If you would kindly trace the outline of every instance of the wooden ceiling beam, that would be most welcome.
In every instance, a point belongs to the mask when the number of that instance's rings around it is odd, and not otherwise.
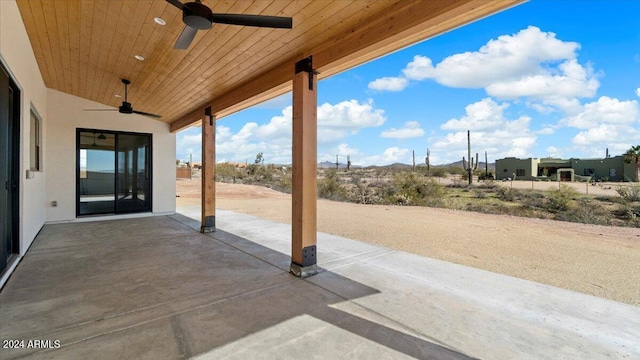
[[[195,107],[186,115],[171,123],[171,131],[175,132],[190,126],[202,119],[206,107],[211,106],[213,114],[218,119],[284,93],[291,90],[291,83],[294,73],[294,64],[305,57],[313,56],[314,65],[320,72],[319,79],[325,78],[360,64],[466,24],[513,6],[525,0],[453,0],[449,1],[403,1],[383,12],[362,22],[355,27],[346,31],[304,53],[284,61],[267,71],[223,94]]]

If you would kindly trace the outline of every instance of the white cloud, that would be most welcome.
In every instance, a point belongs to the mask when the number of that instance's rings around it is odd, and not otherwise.
[[[354,164],[373,165],[387,165],[399,162],[404,163],[411,163],[411,157],[409,149],[396,147],[391,147],[386,149],[385,149],[381,155],[374,155],[363,157],[361,163],[355,159],[351,159],[354,161]]]
[[[640,96],[640,88],[639,86],[636,90],[636,94],[639,98]]]
[[[418,81],[436,77],[436,70],[433,66],[431,59],[427,57],[419,55],[415,55],[413,61],[408,64],[402,72],[406,78],[413,80],[418,80]]]
[[[546,152],[547,151],[549,157],[557,158],[561,158],[563,157],[560,150],[554,146],[550,146],[546,148]]]
[[[217,126],[216,143],[217,157],[234,161],[253,160],[258,152],[263,152],[267,163],[291,163],[292,115],[292,106],[286,106],[280,115],[272,117],[268,123],[261,125],[255,122],[246,123],[237,133],[233,134],[227,126]],[[331,146],[367,127],[374,127],[382,125],[386,120],[383,110],[375,108],[372,101],[360,102],[352,99],[335,104],[324,103],[318,107],[318,143],[321,148]],[[344,147],[342,151],[348,151]]]
[[[177,134],[176,149],[176,157],[181,160],[185,161],[189,161],[191,155],[195,161],[200,161],[201,157],[201,133],[199,132],[195,133],[196,130],[189,129]]]
[[[503,35],[488,42],[477,51],[460,53],[449,56],[434,66],[431,59],[417,54],[402,72],[407,79],[419,81],[427,79],[433,79],[443,85],[456,88],[484,88],[489,95],[503,99],[527,98],[532,102],[531,107],[547,113],[556,108],[575,113],[580,110],[578,98],[593,97],[600,84],[590,65],[584,66],[577,62],[577,52],[580,48],[580,44],[573,42],[567,42],[557,39],[555,33],[541,31],[538,27],[531,26],[513,35]],[[384,78],[373,81],[372,84],[388,79],[399,78]],[[402,90],[405,86],[394,91]]]
[[[490,159],[500,158],[509,156],[520,157],[530,157],[537,138],[535,133],[530,130],[531,117],[523,116],[513,120],[505,118],[504,111],[509,105],[505,103],[499,104],[488,97],[465,107],[466,115],[458,119],[451,119],[441,126],[442,129],[455,131],[447,134],[443,137],[434,137],[430,138],[432,158],[442,162],[451,162],[460,160],[463,156],[467,157],[467,130],[471,131],[471,146],[473,154],[487,151]]]
[[[455,54],[448,57],[434,67],[429,59],[418,55],[414,59],[403,72],[408,78],[418,80],[429,78],[434,78],[441,84],[452,87],[477,88],[482,88],[496,82],[518,79],[539,71],[542,63],[547,63],[575,59],[579,44],[574,42],[564,42],[556,38],[556,34],[549,32],[543,32],[537,27],[531,26],[513,35],[503,35],[481,47],[478,51]]]
[[[631,125],[638,122],[640,117],[640,112],[637,100],[621,101],[616,98],[611,98],[606,96],[602,96],[595,102],[584,104],[583,111],[573,116],[567,117],[561,120],[560,125],[582,129],[588,129],[596,127],[604,123],[618,125]]]
[[[489,95],[504,99],[516,99],[522,97],[539,100],[545,105],[552,105],[569,112],[579,111],[580,104],[577,98],[594,97],[599,86],[599,81],[593,76],[593,70],[588,66],[584,68],[573,59],[561,63],[557,69],[541,69],[538,73],[524,76],[518,79],[500,81],[487,85],[486,90]]]
[[[602,156],[603,149],[608,148],[612,154],[620,154],[633,145],[638,143],[640,139],[640,108],[637,100],[621,101],[619,99],[602,96],[597,101],[585,104],[581,113],[562,119],[559,124],[561,126],[577,128],[583,130],[573,137],[572,142],[576,149],[597,156]]]
[[[394,128],[387,130],[383,131],[380,135],[381,137],[386,138],[403,139],[414,138],[424,136],[425,132],[420,126],[420,123],[416,121],[407,121],[402,128]]]
[[[408,79],[401,77],[385,77],[374,80],[367,85],[369,89],[381,91],[388,91],[395,92],[403,90],[407,87],[408,83]]]
[[[543,127],[543,128],[537,131],[537,134],[544,135],[550,135],[554,134],[555,130],[553,128],[549,127]]]
[[[504,122],[503,114],[503,110],[510,106],[506,103],[498,104],[489,98],[487,98],[469,105],[465,106],[466,115],[459,119],[451,119],[442,125],[441,128],[445,130],[455,130],[460,131],[465,130],[483,130],[495,128]]]

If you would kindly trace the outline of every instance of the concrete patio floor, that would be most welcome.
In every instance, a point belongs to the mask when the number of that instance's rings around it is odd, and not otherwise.
[[[177,215],[96,222],[46,225],[0,294],[0,340],[26,340],[22,349],[0,349],[0,358],[158,359],[201,358],[249,359],[418,358],[449,359],[481,358],[485,359],[640,358],[640,308],[532,282],[392,250],[326,234],[318,235],[318,255],[321,274],[302,280],[289,274],[290,226],[223,210],[217,211],[217,233],[199,234],[199,208],[183,208]],[[29,340],[59,340],[59,349],[27,349]]]

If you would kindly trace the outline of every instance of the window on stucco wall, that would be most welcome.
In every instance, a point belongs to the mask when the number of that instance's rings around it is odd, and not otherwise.
[[[40,118],[33,109],[30,112],[30,170],[38,171],[42,171],[42,149],[41,145],[42,141],[42,123]]]

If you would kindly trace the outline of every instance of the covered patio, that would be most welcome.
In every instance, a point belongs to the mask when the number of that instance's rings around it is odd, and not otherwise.
[[[522,0],[380,1],[202,1],[216,12],[292,17],[292,31],[216,24],[210,31],[199,31],[186,51],[173,48],[184,24],[174,1],[0,0],[0,135],[3,190],[1,194],[0,320],[1,358],[308,358],[530,358],[637,356],[639,310],[635,307],[316,232],[317,81],[518,4]],[[293,168],[292,227],[218,209],[215,205],[215,120],[290,91],[293,98]],[[175,132],[190,126],[202,126],[203,159],[202,206],[175,211]],[[108,151],[108,168],[88,166],[91,151]],[[91,177],[95,175],[103,191],[84,193]],[[108,202],[94,212],[86,203],[95,201]],[[160,115],[158,119],[132,111]]]
[[[318,237],[323,250],[318,275],[301,280],[289,273],[288,240],[290,226],[222,210],[217,233],[201,234],[198,218],[198,207],[180,209],[182,214],[167,216],[72,224],[46,225],[0,296],[0,333],[3,340],[14,339],[59,341],[59,349],[2,349],[2,358],[139,358],[144,359],[207,358],[413,358],[432,359],[510,358],[555,359],[564,357],[587,358],[633,358],[639,356],[638,347],[640,309],[632,306],[519,279],[400,252],[322,233]]]

